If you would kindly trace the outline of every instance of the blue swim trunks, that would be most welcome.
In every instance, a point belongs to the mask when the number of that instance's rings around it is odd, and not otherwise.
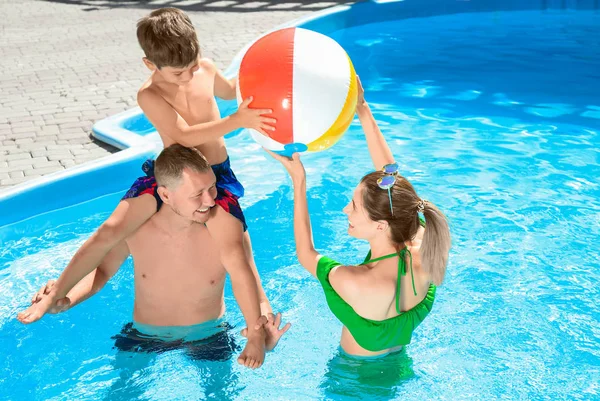
[[[147,353],[154,353],[158,354],[175,350],[184,350],[188,356],[195,360],[224,361],[229,360],[235,352],[239,351],[239,347],[236,343],[233,333],[233,328],[221,318],[216,320],[190,326],[180,326],[168,327],[145,325],[134,322],[126,324],[119,333],[111,338],[115,340],[114,348],[124,352]]]
[[[247,230],[247,226],[244,215],[238,200],[244,195],[244,189],[241,183],[237,179],[231,168],[229,157],[222,163],[211,166],[216,177],[217,196],[215,200],[216,204],[235,217],[242,223],[244,232]],[[157,191],[157,184],[154,175],[154,160],[149,159],[144,162],[142,166],[142,170],[146,175],[135,180],[131,187],[123,197],[122,199],[126,199],[138,197],[144,194],[150,194],[154,196],[157,202],[157,212],[163,203]]]

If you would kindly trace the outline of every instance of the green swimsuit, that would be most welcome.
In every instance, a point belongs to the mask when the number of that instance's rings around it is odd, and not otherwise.
[[[370,251],[362,265],[385,259],[399,256],[398,267],[398,277],[396,295],[396,309],[398,316],[379,321],[365,318],[358,315],[353,308],[340,297],[330,284],[328,276],[332,269],[342,264],[324,256],[318,261],[317,270],[317,276],[323,288],[329,308],[349,331],[360,346],[365,349],[373,352],[409,344],[414,330],[422,322],[432,309],[436,290],[435,285],[430,285],[426,297],[418,304],[407,312],[401,312],[399,307],[401,283],[401,276],[406,275],[406,267],[405,258],[407,253],[410,258],[410,265],[413,288],[416,294],[412,269],[412,256],[406,247],[398,253],[394,253],[370,260],[371,253]]]

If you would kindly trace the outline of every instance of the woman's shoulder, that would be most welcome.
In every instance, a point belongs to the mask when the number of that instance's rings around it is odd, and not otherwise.
[[[355,309],[367,300],[386,299],[390,297],[394,298],[395,290],[395,282],[387,277],[383,277],[377,274],[363,266],[356,266],[340,265],[331,271],[329,279],[332,286],[341,297]]]

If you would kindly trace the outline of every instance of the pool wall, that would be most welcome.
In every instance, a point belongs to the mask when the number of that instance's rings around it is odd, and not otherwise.
[[[93,129],[93,135],[100,140],[125,150],[112,155],[23,183],[0,192],[0,231],[6,226],[37,215],[83,202],[108,194],[125,190],[139,174],[142,161],[160,152],[161,144],[156,134],[139,135],[123,128],[127,120],[140,118],[142,112],[138,107],[97,122]],[[333,7],[287,23],[268,32],[285,27],[297,26],[326,34],[345,28],[379,22],[412,18],[424,18],[437,15],[477,12],[528,10],[564,10],[599,9],[599,0],[421,0],[383,1],[379,0]],[[244,53],[253,41],[240,51],[225,72],[228,77],[235,76]],[[224,115],[235,110],[235,102],[220,102],[220,109]]]

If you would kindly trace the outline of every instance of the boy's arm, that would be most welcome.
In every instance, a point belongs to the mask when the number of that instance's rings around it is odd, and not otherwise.
[[[364,90],[359,78],[357,76],[358,86],[358,93],[357,114],[365,134],[368,147],[375,169],[381,169],[384,165],[394,163],[394,157],[368,105],[364,98]]]
[[[212,61],[206,59],[202,61],[207,65],[207,68],[211,68],[215,72],[214,87],[214,92],[215,96],[225,100],[229,100],[236,99],[236,94],[237,84],[238,80],[237,77],[230,79],[226,78],[220,69],[216,67]]]
[[[164,98],[150,88],[146,88],[138,93],[138,103],[147,117],[160,134],[166,135],[183,146],[194,147],[216,140],[239,128],[248,128],[255,129],[268,137],[267,131],[271,132],[275,129],[270,124],[274,124],[276,120],[262,115],[273,112],[268,109],[252,109],[248,107],[252,100],[251,98],[245,100],[234,114],[217,120],[190,126],[186,122]]]
[[[307,202],[306,183],[306,177],[299,173],[296,177],[292,177],[294,194],[294,233],[296,245],[296,249],[299,262],[309,273],[316,277],[317,275],[317,265],[321,255],[315,250],[310,219]]]

